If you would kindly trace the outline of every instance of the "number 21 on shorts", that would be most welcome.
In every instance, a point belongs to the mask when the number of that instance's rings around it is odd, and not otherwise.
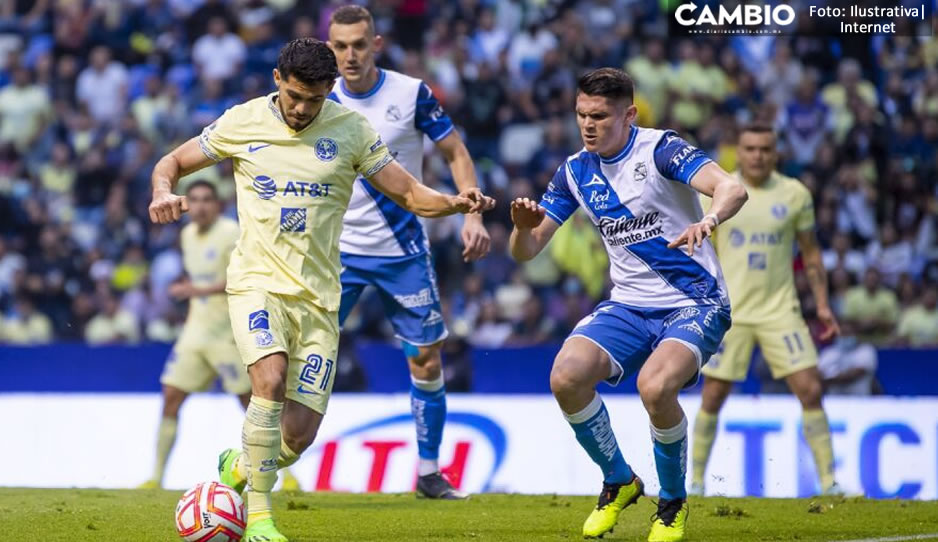
[[[311,354],[306,358],[306,362],[300,374],[299,379],[301,384],[297,390],[302,393],[316,393],[313,391],[304,389],[303,383],[314,389],[318,388],[321,392],[327,390],[329,380],[332,374],[334,364],[333,360],[325,360],[320,356],[316,354]]]

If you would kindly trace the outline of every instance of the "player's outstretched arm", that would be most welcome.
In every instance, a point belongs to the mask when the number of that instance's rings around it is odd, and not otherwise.
[[[545,220],[546,210],[536,202],[528,198],[517,198],[511,204],[510,214],[514,227],[509,240],[509,247],[512,257],[517,261],[527,261],[532,259],[540,253],[550,240],[559,227],[558,223],[553,220]]]
[[[149,209],[150,218],[154,223],[165,224],[179,220],[183,212],[187,211],[188,207],[185,196],[176,196],[173,191],[180,178],[193,172],[216,163],[202,151],[197,137],[189,140],[161,158],[157,163],[151,176],[152,190],[152,199]]]
[[[823,340],[827,340],[840,333],[839,325],[830,306],[828,292],[826,271],[823,264],[822,255],[814,230],[797,231],[796,238],[802,257],[805,273],[815,300],[817,317],[825,327],[820,337]]]
[[[391,161],[368,179],[372,185],[400,206],[417,215],[430,218],[446,216],[459,213],[466,214],[483,212],[494,208],[494,199],[483,195],[478,188],[464,190],[455,196],[444,194],[423,185],[395,161]]]
[[[734,216],[748,199],[748,194],[744,186],[736,179],[713,162],[709,162],[701,168],[690,181],[690,185],[696,190],[712,199],[709,213],[700,221],[687,227],[682,234],[668,245],[669,248],[675,248],[687,244],[689,254],[693,255],[694,249],[700,247],[716,226]]]
[[[478,187],[476,172],[470,155],[461,137],[454,129],[451,133],[435,144],[447,162],[458,190],[463,191]],[[490,237],[483,223],[481,214],[471,214],[466,215],[461,235],[464,246],[463,256],[465,261],[473,261],[482,258],[489,252],[490,244]]]

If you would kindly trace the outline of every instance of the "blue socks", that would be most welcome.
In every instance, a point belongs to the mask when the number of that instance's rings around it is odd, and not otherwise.
[[[677,426],[667,429],[660,429],[651,425],[651,429],[656,467],[661,487],[659,497],[666,500],[679,499],[686,499],[685,479],[686,475],[687,451],[687,421],[685,416]]]
[[[430,381],[419,380],[411,376],[411,409],[416,424],[418,451],[420,460],[417,473],[421,476],[439,471],[438,462],[439,451],[446,415],[446,400],[444,382],[442,374],[436,380]]]
[[[563,414],[573,429],[578,441],[592,459],[602,470],[604,477],[604,482],[622,484],[630,482],[633,476],[632,470],[625,461],[619,448],[611,426],[608,412],[600,396],[596,394],[588,406],[581,411],[573,414]]]

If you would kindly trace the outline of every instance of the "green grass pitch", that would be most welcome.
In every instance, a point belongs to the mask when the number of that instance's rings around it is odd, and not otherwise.
[[[367,495],[320,493],[275,493],[275,513],[282,531],[294,542],[330,540],[355,541],[472,541],[581,540],[580,528],[596,499],[587,497],[502,495],[496,494],[475,495],[469,502],[437,502],[417,499],[413,494]],[[882,501],[849,498],[783,499],[691,498],[687,540],[700,542],[781,540],[788,541],[818,541],[847,540],[938,533],[938,502]],[[7,541],[134,541],[178,541],[173,525],[174,507],[182,492],[150,490],[53,490],[0,488],[0,539]],[[655,505],[646,497],[622,514],[617,528],[605,540],[645,540]]]

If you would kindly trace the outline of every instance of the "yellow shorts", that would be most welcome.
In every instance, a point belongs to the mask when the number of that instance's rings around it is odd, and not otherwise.
[[[797,318],[783,323],[763,324],[755,325],[734,323],[724,337],[721,346],[702,369],[703,375],[727,381],[743,381],[747,376],[754,346],[757,342],[774,379],[779,379],[804,369],[817,366],[818,355],[809,331],[803,319]]]
[[[263,357],[279,352],[285,353],[288,361],[286,388],[286,397],[324,415],[333,385],[339,338],[338,316],[336,311],[328,311],[304,298],[252,290],[229,293],[228,304],[235,340],[244,365],[248,367]]]
[[[240,355],[231,336],[210,343],[181,340],[175,344],[159,381],[163,384],[174,387],[189,393],[193,393],[207,390],[217,377],[221,379],[224,390],[230,393],[241,395],[251,392],[251,382],[243,365],[240,361]]]

